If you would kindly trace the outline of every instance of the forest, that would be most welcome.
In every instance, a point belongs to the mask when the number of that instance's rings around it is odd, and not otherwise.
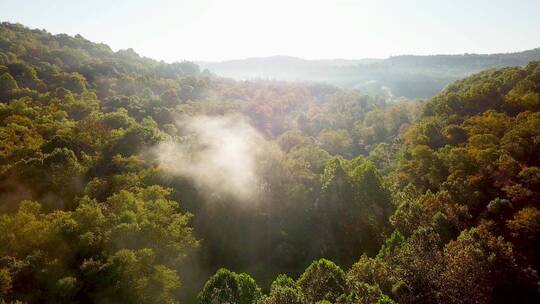
[[[0,23],[0,303],[186,303],[209,304],[540,303],[540,60],[484,70],[452,83],[431,98],[390,100],[387,96],[315,82],[289,82],[273,80],[234,80],[221,77],[191,62],[166,63],[140,56],[132,49],[114,51],[105,44],[92,42],[81,36],[59,35],[13,23]]]
[[[425,56],[413,55],[406,55],[394,56],[384,59],[340,60],[307,60],[294,57],[280,56],[252,58],[219,62],[201,62],[197,63],[204,69],[208,69],[220,76],[231,77],[238,80],[267,79],[291,81],[305,80],[329,83],[337,86],[360,90],[363,94],[384,96],[388,99],[405,97],[409,99],[430,98],[437,94],[450,83],[487,69],[526,65],[529,61],[540,60],[540,47],[520,52],[495,54],[430,55]]]

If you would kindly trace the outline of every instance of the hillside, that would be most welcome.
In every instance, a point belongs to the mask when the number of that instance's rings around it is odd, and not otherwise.
[[[510,61],[520,66],[485,70],[454,82],[428,101],[394,101],[357,90],[318,83],[292,83],[277,81],[238,81],[218,77],[189,62],[169,64],[138,56],[133,50],[112,51],[107,45],[93,43],[80,36],[57,35],[4,22],[0,26],[0,303],[127,303],[356,304],[379,303],[537,303],[540,299],[539,280],[540,218],[540,61]],[[453,58],[433,56],[427,65],[452,64]],[[400,66],[418,66],[415,57],[399,57]]]
[[[486,69],[525,65],[531,60],[540,60],[540,48],[516,53],[482,55],[478,54],[418,56],[397,56],[384,59],[342,60],[307,60],[291,57],[282,56],[218,62],[199,62],[200,66],[222,76],[241,80],[250,79],[284,80],[291,81],[310,81],[323,82],[342,87],[359,89],[370,94],[389,94],[394,97],[405,97],[411,99],[432,97],[449,84],[454,81]]]

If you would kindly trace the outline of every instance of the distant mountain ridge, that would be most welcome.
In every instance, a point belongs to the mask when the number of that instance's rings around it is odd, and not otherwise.
[[[259,57],[251,57],[244,59],[237,59],[221,61],[198,61],[195,63],[202,65],[214,65],[233,66],[239,64],[294,64],[307,65],[336,66],[345,66],[378,62],[383,59],[344,59],[340,58],[332,59],[318,59],[314,60],[304,59],[299,57],[276,55],[277,56]]]
[[[267,79],[293,81],[307,81],[324,82],[342,87],[357,88],[368,94],[389,94],[396,97],[419,98],[427,98],[436,94],[447,85],[456,80],[486,69],[513,66],[522,66],[533,60],[540,60],[540,47],[535,49],[511,53],[489,54],[437,55],[406,55],[394,56],[384,59],[367,59],[351,60],[345,59],[309,60],[287,56],[279,56],[263,57],[217,62],[197,62],[202,69],[207,69],[220,76],[243,80],[254,79]]]

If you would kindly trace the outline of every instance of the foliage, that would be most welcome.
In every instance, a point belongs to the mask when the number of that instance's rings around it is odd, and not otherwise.
[[[132,49],[114,52],[106,45],[93,43],[80,36],[56,35],[15,24],[0,24],[0,296],[4,302],[105,303],[175,303],[193,299],[197,289],[199,303],[438,303],[537,303],[539,298],[540,202],[540,62],[531,62],[525,66],[488,70],[455,82],[427,102],[400,101],[396,102],[322,84],[287,83],[268,81],[235,81],[200,72],[196,64],[187,62],[167,64],[138,56]],[[158,164],[153,153],[163,141],[187,144],[192,151],[193,133],[186,125],[194,116],[242,116],[267,143],[254,165],[257,177],[253,198],[242,200],[202,187],[185,176],[175,176]],[[277,276],[265,296],[255,280],[265,288]],[[204,274],[220,269],[203,285]],[[221,267],[247,272],[238,274]],[[245,165],[236,158],[234,165]]]
[[[204,287],[197,297],[200,304],[227,303],[231,303],[246,304],[257,303],[261,296],[261,292],[252,278],[245,273],[237,274],[226,269],[219,269],[206,283]]]
[[[345,291],[345,274],[339,267],[329,260],[322,259],[313,262],[299,278],[297,283],[305,296],[307,301],[311,303],[325,300],[333,302]]]

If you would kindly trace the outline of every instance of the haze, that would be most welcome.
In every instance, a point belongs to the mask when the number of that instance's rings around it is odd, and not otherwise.
[[[107,43],[115,50],[130,48],[145,56],[169,62],[182,60],[213,61],[280,55],[301,57],[306,59],[341,58],[382,58],[393,55],[408,54],[426,55],[431,54],[492,53],[518,51],[538,47],[540,43],[540,1],[533,0],[513,1],[492,0],[468,1],[464,0],[450,1],[392,1],[388,0],[378,1],[348,0],[328,1],[309,0],[291,1],[280,0],[266,1],[241,0],[225,1],[204,0],[192,1],[106,1],[102,0],[89,2],[60,0],[52,1],[28,0],[22,5],[18,0],[3,0],[0,4],[0,19],[4,21],[19,22],[31,27],[44,28],[53,33],[81,34],[89,40]]]
[[[183,117],[178,119],[176,123],[178,127],[189,135],[181,141],[169,140],[163,142],[151,151],[163,169],[175,175],[184,177],[194,182],[197,188],[209,196],[208,199],[228,195],[242,201],[253,200],[259,186],[259,178],[257,174],[256,163],[262,155],[263,147],[269,147],[269,144],[257,130],[250,125],[243,116],[199,116],[197,117]]]

